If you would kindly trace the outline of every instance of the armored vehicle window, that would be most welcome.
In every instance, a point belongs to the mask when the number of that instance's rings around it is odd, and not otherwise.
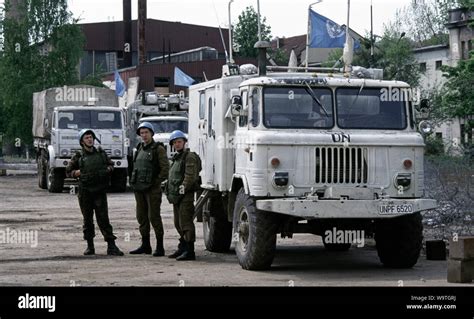
[[[188,123],[187,121],[179,120],[162,120],[160,121],[153,122],[147,121],[149,122],[153,125],[155,134],[156,133],[170,133],[176,130],[179,130],[185,133],[188,133]]]
[[[253,127],[257,127],[258,126],[260,121],[259,116],[259,107],[260,107],[259,103],[260,99],[259,94],[259,90],[256,88],[255,87],[252,91],[252,97],[251,95],[252,101],[252,115],[251,122]]]
[[[205,93],[203,92],[201,92],[200,95],[199,113],[199,117],[202,121],[205,117]]]
[[[402,94],[398,94],[401,98],[394,99],[395,95],[387,94],[383,95],[386,88],[352,88],[340,88],[336,90],[336,105],[338,120],[338,125],[340,128],[355,129],[390,129],[401,130],[407,127],[406,105]]]
[[[212,123],[212,104],[213,100],[211,96],[208,101],[208,135],[210,138],[212,135],[212,130],[213,132]]]
[[[265,88],[263,94],[263,122],[266,127],[271,128],[330,128],[334,126],[332,90],[325,88],[295,87],[273,87],[271,88]]]
[[[245,90],[241,92],[241,93],[243,108],[245,109],[247,105],[248,101],[247,102],[248,96],[248,92],[249,91]],[[247,126],[248,122],[248,116],[239,116],[239,127],[243,127]]]

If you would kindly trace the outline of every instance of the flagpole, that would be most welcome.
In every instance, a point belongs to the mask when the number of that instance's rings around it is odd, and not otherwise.
[[[305,62],[305,64],[306,72],[308,72],[307,67],[308,69],[309,49],[309,37],[311,30],[311,14],[310,16],[311,7],[314,5],[322,2],[322,0],[319,0],[319,1],[312,3],[308,6],[308,26],[306,42]]]

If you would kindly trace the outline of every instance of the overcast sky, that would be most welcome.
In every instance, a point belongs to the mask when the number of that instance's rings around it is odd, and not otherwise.
[[[148,0],[148,18],[202,25],[228,27],[228,0]],[[309,5],[317,0],[260,0],[261,14],[267,18],[267,23],[272,27],[272,35],[282,37],[306,34],[307,26],[307,9]],[[122,0],[69,0],[69,6],[75,17],[81,18],[81,23],[115,21],[122,20]],[[381,35],[383,31],[383,24],[394,19],[396,10],[409,4],[412,0],[372,0],[374,13],[374,33]],[[370,29],[370,6],[371,0],[351,0],[351,28],[363,35]],[[313,6],[313,10],[331,19],[340,24],[346,24],[347,0],[324,0],[322,2]],[[252,5],[257,8],[257,0],[234,0],[232,7],[232,19],[233,23],[237,22],[238,15],[248,6]],[[132,18],[137,19],[137,0],[132,0]]]

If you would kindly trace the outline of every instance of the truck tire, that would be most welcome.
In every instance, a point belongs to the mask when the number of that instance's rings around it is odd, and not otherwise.
[[[125,192],[127,187],[127,181],[128,173],[127,169],[118,169],[116,168],[113,172],[111,178],[111,190],[114,192]]]
[[[236,242],[236,253],[240,264],[243,269],[252,270],[264,270],[270,268],[274,258],[276,243],[276,235],[278,228],[278,224],[276,216],[272,213],[264,211],[257,210],[254,199],[244,193],[244,189],[240,189],[237,195],[234,210],[234,239]]]
[[[419,257],[422,246],[423,231],[422,218],[420,212],[391,219],[376,221],[375,236],[377,252],[380,260],[386,267],[397,268],[410,268],[415,265]]]
[[[37,161],[38,185],[40,189],[47,189],[47,159],[44,151],[40,151],[40,154]]]
[[[232,236],[232,223],[227,220],[227,214],[222,196],[215,197],[210,197],[203,207],[203,231],[205,247],[208,251],[215,252],[227,252],[230,248]]]
[[[48,191],[51,193],[60,193],[63,191],[64,183],[65,173],[64,169],[60,168],[49,168],[49,164],[48,166],[47,173],[47,183]]]

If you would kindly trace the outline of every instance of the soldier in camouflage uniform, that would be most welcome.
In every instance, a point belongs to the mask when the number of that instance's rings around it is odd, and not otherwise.
[[[136,133],[141,136],[143,142],[138,145],[134,158],[134,167],[130,181],[130,184],[134,190],[136,202],[136,213],[142,242],[140,247],[130,252],[130,254],[151,254],[150,231],[150,222],[154,230],[156,239],[156,248],[152,256],[164,256],[165,253],[163,243],[164,231],[160,212],[160,208],[162,200],[162,194],[161,183],[167,179],[169,168],[169,163],[164,145],[153,141],[154,129],[151,123],[144,122],[139,125]]]
[[[71,160],[66,169],[67,177],[79,178],[79,188],[78,197],[79,203],[83,216],[83,230],[84,238],[87,242],[87,248],[83,255],[94,255],[95,251],[93,239],[95,236],[95,230],[93,220],[94,211],[95,211],[97,223],[108,245],[107,251],[107,255],[123,256],[123,252],[115,245],[115,237],[113,233],[113,229],[109,221],[106,191],[109,183],[109,177],[114,168],[113,163],[101,147],[94,148],[94,140],[97,139],[92,130],[84,129],[79,134],[79,141],[83,149],[76,153]]]
[[[187,140],[186,135],[180,131],[174,131],[170,137],[170,144],[175,148],[177,152],[173,158],[169,174],[167,186],[167,197],[170,203],[173,204],[174,222],[176,228],[180,236],[178,248],[169,258],[175,258],[179,261],[184,260],[195,260],[194,244],[195,240],[195,227],[193,222],[194,210],[194,195],[199,183],[199,172],[201,168],[199,156],[195,153],[185,149],[185,144]]]

